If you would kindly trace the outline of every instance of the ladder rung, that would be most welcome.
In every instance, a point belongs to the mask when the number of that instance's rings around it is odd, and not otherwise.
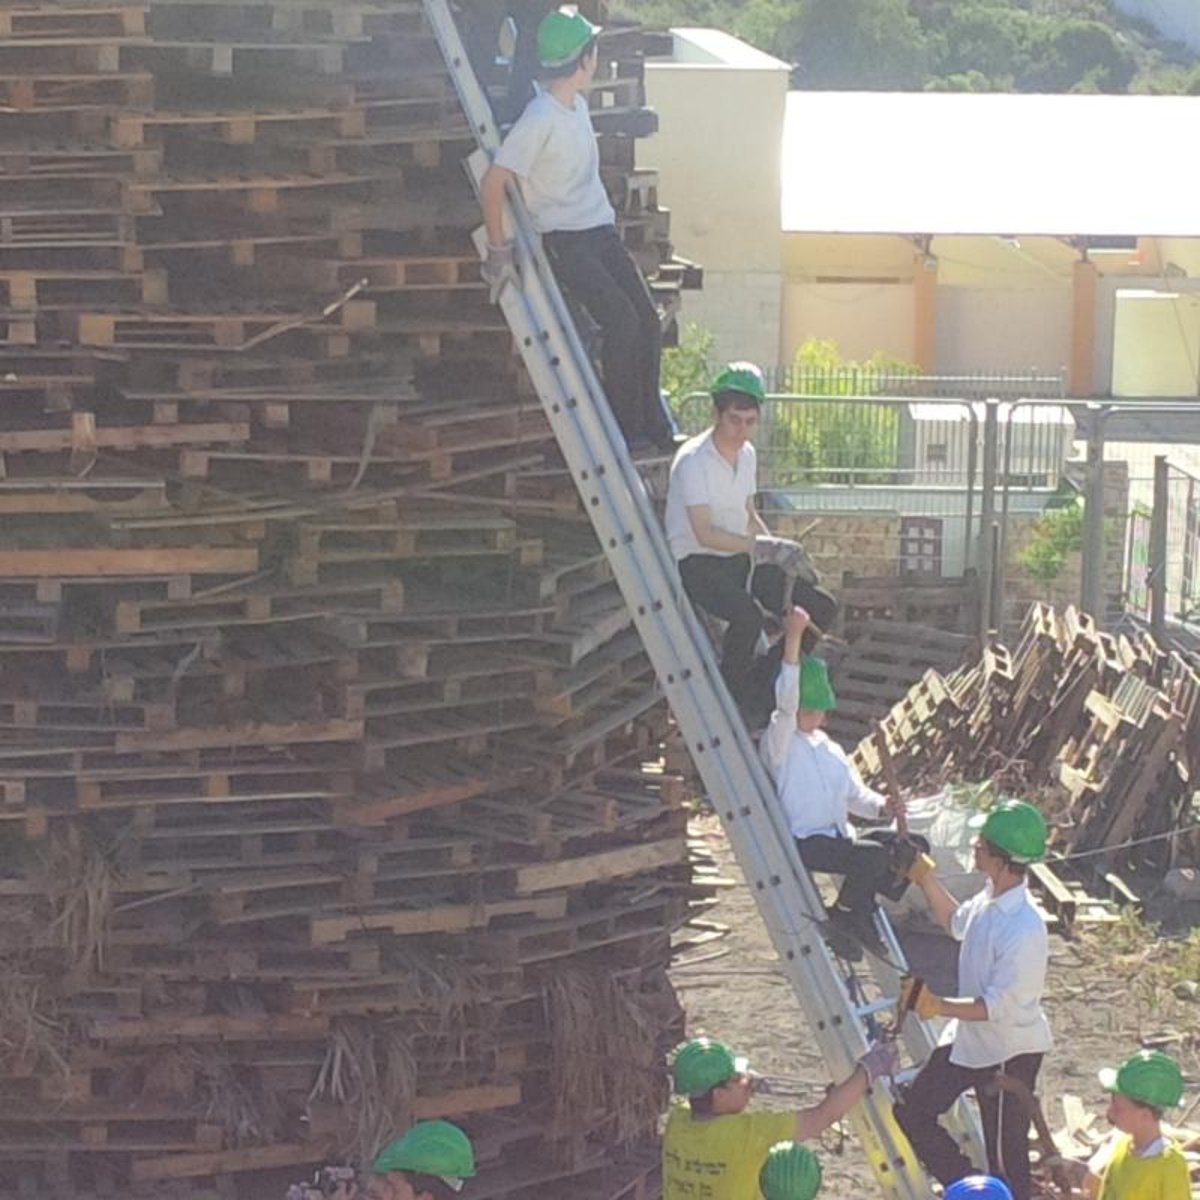
[[[897,997],[884,997],[854,1008],[854,1012],[861,1018],[892,1008],[897,1004]]]

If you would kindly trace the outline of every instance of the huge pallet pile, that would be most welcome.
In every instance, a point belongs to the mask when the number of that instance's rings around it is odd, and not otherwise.
[[[990,644],[976,664],[945,675],[930,670],[891,711],[883,725],[899,781],[909,785],[993,779],[1012,793],[1038,796],[1054,823],[1053,843],[1060,852],[1086,852],[1094,866],[1131,866],[1158,873],[1193,852],[1187,839],[1163,836],[1195,825],[1191,782],[1200,770],[1200,671],[1177,652],[1164,649],[1147,633],[1113,636],[1098,629],[1091,618],[1068,608],[1063,614],[1039,603],[1029,610],[1014,649]],[[882,782],[883,772],[877,748],[869,737],[859,744],[854,756],[865,777]]]
[[[0,1162],[0,1195],[27,1197],[270,1197],[329,1157],[366,1153],[413,1115],[455,1117],[476,1137],[484,1172],[473,1194],[615,1198],[640,1192],[651,1173],[663,1051],[679,1030],[666,972],[670,936],[693,904],[678,779],[653,767],[667,723],[654,680],[496,311],[488,305],[469,235],[479,213],[460,162],[472,144],[417,0],[192,0],[110,4],[40,2],[0,7],[0,287]],[[606,111],[605,167],[646,266],[665,259],[664,219],[619,118],[642,101],[637,35],[606,43],[619,68],[596,92]]]

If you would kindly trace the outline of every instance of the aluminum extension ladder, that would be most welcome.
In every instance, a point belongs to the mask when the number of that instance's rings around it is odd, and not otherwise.
[[[825,909],[801,862],[768,778],[718,670],[710,642],[688,602],[656,516],[520,197],[510,194],[506,217],[515,240],[520,286],[505,287],[500,304],[582,500],[693,759],[757,903],[786,974],[834,1080],[848,1076],[867,1047],[867,1021],[896,1004],[898,973],[877,962],[874,971],[883,999],[852,999],[850,988],[817,930]],[[930,1185],[893,1117],[891,1089],[881,1081],[849,1115],[885,1196],[897,1200],[928,1200]],[[479,148],[467,164],[477,187],[501,139],[491,107],[473,71],[446,0],[423,0],[425,10]],[[974,1113],[962,1100],[947,1120],[973,1161],[983,1162],[982,1139]],[[923,1061],[935,1044],[930,1027],[912,1015],[905,1024],[905,1045],[916,1062]],[[896,963],[904,962],[894,936],[881,917],[884,935]],[[481,229],[475,238],[482,253],[485,237]]]

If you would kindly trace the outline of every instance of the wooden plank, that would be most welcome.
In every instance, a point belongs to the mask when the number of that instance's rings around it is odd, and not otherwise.
[[[332,720],[323,722],[276,723],[264,722],[231,727],[195,727],[168,731],[134,732],[118,735],[114,743],[118,753],[140,751],[160,752],[230,746],[262,746],[340,741],[356,741],[362,737],[364,725],[361,720]]]
[[[442,905],[424,909],[409,909],[391,912],[363,911],[351,917],[320,917],[309,920],[310,940],[314,946],[338,942],[353,934],[373,930],[385,930],[397,935],[408,935],[432,933],[464,933],[472,929],[485,928],[494,917],[517,914],[527,914],[539,919],[558,919],[566,916],[567,896],[558,895],[539,899],[500,901],[478,904]]]
[[[0,550],[0,577],[25,578],[59,578],[154,577],[194,574],[237,575],[254,573],[259,567],[259,551],[255,548],[224,549],[218,548],[164,548],[151,549],[116,549],[90,550],[71,548],[31,550]]]
[[[169,1017],[127,1021],[97,1021],[93,1027],[93,1037],[102,1043],[159,1045],[177,1042],[234,1041],[254,1041],[272,1038],[285,1039],[321,1039],[329,1033],[329,1017],[289,1014],[272,1014],[264,1016],[242,1017],[223,1016]]]
[[[585,856],[532,865],[517,870],[517,892],[526,895],[555,888],[570,888],[683,864],[687,859],[685,837],[679,836]]]
[[[150,1158],[134,1158],[130,1175],[135,1182],[190,1178],[275,1168],[290,1168],[299,1165],[326,1161],[336,1151],[333,1138],[321,1138],[301,1143],[254,1147],[201,1154],[179,1154]]]

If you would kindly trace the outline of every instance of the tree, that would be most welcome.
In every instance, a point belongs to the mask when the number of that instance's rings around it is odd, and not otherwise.
[[[1018,561],[1031,578],[1043,584],[1050,584],[1060,575],[1070,554],[1081,549],[1083,542],[1083,501],[1077,498],[1067,505],[1048,509],[1033,525],[1030,539],[1018,556]]]
[[[624,15],[647,23],[709,25],[724,29],[785,60],[797,63],[793,85],[803,88],[945,90],[1153,92],[1163,94],[1200,94],[1200,58],[1184,47],[1164,41],[1145,23],[1121,14],[1108,0],[618,0]]]
[[[767,433],[776,483],[802,478],[805,483],[890,482],[898,461],[899,412],[895,407],[834,400],[827,402],[781,402],[770,411]],[[788,390],[802,396],[867,397],[892,389],[897,379],[919,373],[917,366],[879,352],[861,364],[842,358],[834,341],[827,339],[809,339],[797,350],[788,382]]]
[[[795,52],[798,85],[809,89],[919,90],[929,75],[930,53],[928,42],[919,22],[909,14],[905,0],[810,0],[796,26],[798,41]]]
[[[685,326],[677,346],[663,349],[660,377],[661,388],[667,393],[671,408],[684,427],[690,429],[697,424],[696,414],[688,409],[685,403],[688,397],[700,392],[706,392],[716,369],[712,360],[715,338],[710,331],[695,323],[690,323]],[[705,405],[701,416],[707,419],[708,411]]]

